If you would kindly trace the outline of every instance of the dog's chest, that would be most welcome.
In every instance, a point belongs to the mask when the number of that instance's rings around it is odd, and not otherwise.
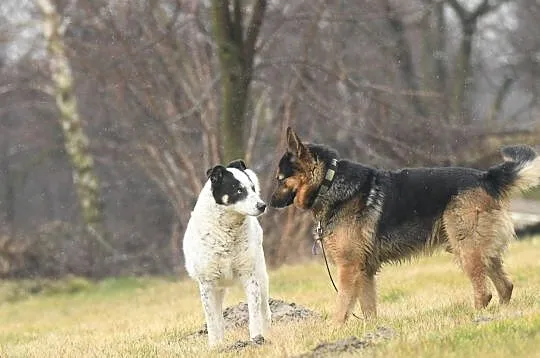
[[[252,248],[254,238],[249,238],[250,232],[247,225],[243,225],[238,227],[213,227],[201,232],[200,249],[200,254],[197,260],[200,274],[210,280],[215,280],[220,281],[225,285],[236,278],[243,272],[253,271],[254,266]]]

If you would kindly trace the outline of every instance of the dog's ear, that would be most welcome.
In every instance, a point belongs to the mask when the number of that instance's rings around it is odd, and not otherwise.
[[[213,186],[214,185],[219,182],[220,182],[223,177],[224,173],[227,169],[221,165],[216,165],[216,166],[212,168],[207,171],[207,175],[210,179]]]
[[[288,151],[292,153],[295,157],[303,159],[304,158],[308,155],[308,152],[306,148],[301,141],[297,134],[293,131],[291,127],[287,127],[287,135]]]
[[[245,163],[242,159],[237,159],[232,161],[226,166],[230,168],[235,168],[243,171],[247,169],[247,167]]]

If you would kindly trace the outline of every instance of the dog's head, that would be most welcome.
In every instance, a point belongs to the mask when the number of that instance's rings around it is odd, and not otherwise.
[[[306,209],[311,208],[316,197],[320,186],[325,176],[327,162],[333,158],[337,158],[337,153],[333,150],[320,145],[310,144],[304,144],[293,130],[289,127],[287,130],[287,150],[280,159],[276,175],[277,185],[272,194],[270,204],[272,207],[281,208],[294,204],[297,208]]]
[[[263,214],[266,208],[266,204],[260,197],[260,191],[258,179],[254,172],[247,168],[245,164],[242,160],[235,160],[226,167],[221,165],[217,165],[210,169],[206,173],[210,180],[211,184],[211,191],[215,201],[219,205],[223,205],[228,209],[244,215],[257,216]]]

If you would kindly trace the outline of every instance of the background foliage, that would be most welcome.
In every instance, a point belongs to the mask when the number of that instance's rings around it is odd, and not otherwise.
[[[304,139],[336,146],[341,155],[382,168],[428,165],[463,165],[484,168],[500,160],[498,147],[515,142],[537,144],[540,137],[538,92],[540,88],[540,5],[535,0],[417,0],[413,1],[249,0],[208,1],[168,0],[128,1],[82,0],[57,0],[53,2],[62,20],[66,56],[71,66],[78,111],[99,180],[108,240],[114,251],[105,251],[85,232],[59,116],[43,27],[44,16],[31,0],[4,0],[0,5],[0,272],[4,276],[56,276],[72,273],[90,276],[176,272],[182,270],[181,239],[191,209],[202,186],[206,168],[241,155],[260,174],[264,195],[270,194],[276,161],[283,148],[284,129],[292,124]],[[289,209],[270,212],[261,218],[265,231],[265,249],[271,266],[297,260],[309,253],[311,225],[309,215]]]

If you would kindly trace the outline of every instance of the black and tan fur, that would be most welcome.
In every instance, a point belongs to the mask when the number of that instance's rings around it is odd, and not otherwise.
[[[313,144],[303,144],[297,135],[288,127],[287,132],[288,148],[280,161],[277,173],[277,186],[272,194],[271,205],[279,208],[291,205],[311,211],[316,223],[320,223],[326,252],[337,267],[338,300],[335,321],[344,323],[358,299],[365,317],[376,317],[375,275],[384,263],[400,261],[422,253],[428,253],[440,247],[454,254],[473,285],[475,307],[480,308],[487,306],[492,297],[487,285],[487,277],[491,279],[503,304],[509,302],[514,287],[503,269],[502,254],[510,239],[514,238],[514,229],[508,209],[510,196],[517,191],[526,190],[540,183],[540,160],[532,148],[524,146],[502,148],[504,162],[485,171],[454,167],[405,169],[394,171],[379,170],[348,160],[338,160],[336,174],[328,191],[318,196],[319,189],[331,160],[338,157],[337,152],[325,146]]]

